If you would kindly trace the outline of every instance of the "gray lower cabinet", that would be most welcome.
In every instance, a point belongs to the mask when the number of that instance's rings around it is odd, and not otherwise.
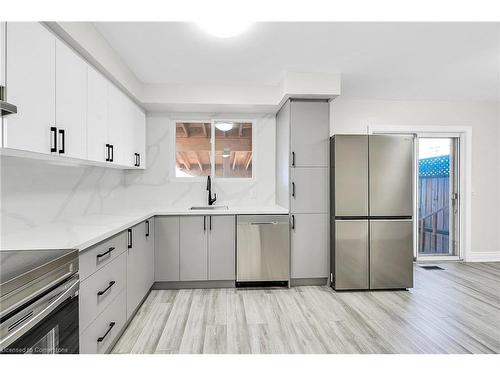
[[[126,272],[127,256],[123,253],[96,272],[93,276],[81,281],[80,286],[79,296],[81,303],[79,305],[79,322],[80,330],[85,330],[98,315],[107,308],[110,304],[126,287]]]
[[[180,218],[177,216],[161,216],[155,218],[154,222],[155,226],[155,266],[154,273],[156,281],[180,281],[179,269],[180,255],[179,249],[180,243],[179,233],[180,227]]]
[[[208,280],[235,280],[235,216],[208,216],[209,223],[208,228],[209,229],[208,244]]]
[[[180,220],[180,281],[186,281],[208,280],[207,267],[207,238],[208,234],[207,229],[207,216],[181,216]]]
[[[127,319],[131,316],[151,287],[154,281],[154,237],[152,232],[154,227],[152,218],[133,227],[128,230],[127,269]]]
[[[328,213],[329,187],[329,172],[328,168],[290,168],[290,213]]]
[[[113,344],[116,340],[118,335],[126,323],[126,292],[124,289],[110,304],[80,335],[80,353],[87,354],[100,354],[108,352]],[[83,303],[84,301],[79,302]]]
[[[291,279],[310,278],[326,278],[328,274],[328,233],[329,219],[328,214],[292,214],[291,243]]]

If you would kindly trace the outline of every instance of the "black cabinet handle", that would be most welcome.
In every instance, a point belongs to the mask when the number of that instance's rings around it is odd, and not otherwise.
[[[128,236],[129,242],[127,246],[128,248],[132,248],[133,244],[132,229],[128,229]]]
[[[105,334],[97,339],[97,342],[102,342],[109,333],[116,323],[115,322],[111,322],[109,325],[109,327]]]
[[[115,281],[110,281],[107,287],[103,290],[98,292],[97,295],[100,296],[107,292],[115,283]]]
[[[138,160],[137,165],[139,167],[141,163],[141,157],[139,152],[137,155]]]
[[[292,182],[292,197],[295,198],[295,184],[296,183]]]
[[[137,168],[138,164],[138,154],[136,153],[134,153],[135,161],[134,166],[136,166]]]
[[[110,149],[111,153],[110,156],[110,160],[108,161],[113,162],[114,160],[114,145],[110,144]]]
[[[295,152],[292,152],[292,167],[295,167]]]
[[[106,144],[105,147],[106,145],[106,157],[105,161],[109,162],[110,160],[110,144]]]
[[[63,129],[59,129],[59,131],[58,131],[61,136],[61,142],[62,146],[59,150],[59,154],[64,154],[65,152],[65,130]]]
[[[50,150],[52,152],[57,152],[57,128],[55,127],[50,127],[51,137],[52,138],[51,141],[52,144]]]
[[[206,231],[206,216],[203,217],[204,227],[204,231]]]
[[[292,223],[291,229],[295,229],[295,216],[293,215],[291,215]]]
[[[146,223],[146,235],[144,236],[149,237],[150,233],[150,224],[148,219],[145,223]]]
[[[106,252],[99,254],[97,254],[97,259],[98,259],[111,253],[115,248],[116,247],[110,247]]]
[[[212,229],[212,216],[209,216],[209,228],[211,232]]]

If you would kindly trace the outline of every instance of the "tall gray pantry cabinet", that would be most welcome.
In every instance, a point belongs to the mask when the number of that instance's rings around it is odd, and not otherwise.
[[[276,197],[278,205],[288,208],[290,212],[291,228],[290,240],[291,248],[291,285],[310,284],[325,284],[328,276],[329,200],[329,101],[322,100],[290,99],[283,106],[277,114],[276,123]]]

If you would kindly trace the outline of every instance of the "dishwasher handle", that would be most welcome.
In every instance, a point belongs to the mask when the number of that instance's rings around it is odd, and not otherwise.
[[[279,222],[275,221],[271,222],[250,222],[249,225],[275,225],[280,224]],[[283,224],[287,224],[285,223],[280,223]]]

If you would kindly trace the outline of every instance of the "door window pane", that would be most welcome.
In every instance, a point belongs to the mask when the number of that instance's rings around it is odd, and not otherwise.
[[[227,178],[252,178],[253,157],[252,146],[252,123],[248,122],[231,122],[215,121],[215,176]]]
[[[457,175],[458,166],[456,162],[456,153],[458,140],[454,138],[419,138],[418,147],[418,196],[419,200],[418,215],[418,256],[441,255],[456,255],[458,212]]]
[[[211,124],[207,122],[178,122],[176,125],[176,177],[191,177],[208,176],[211,171],[211,164],[210,160],[211,152]]]

